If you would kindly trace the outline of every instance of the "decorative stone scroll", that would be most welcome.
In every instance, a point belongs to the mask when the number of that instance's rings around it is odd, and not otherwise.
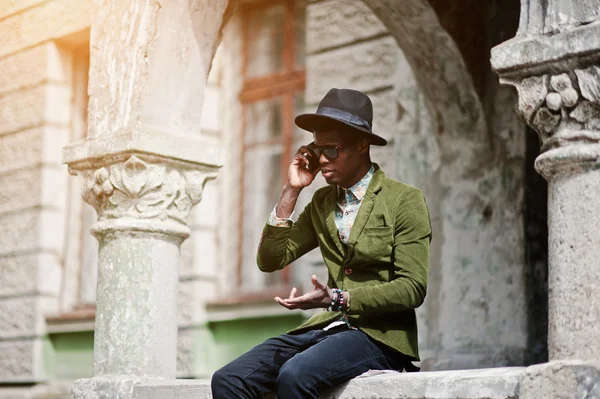
[[[554,75],[546,75],[528,77],[519,81],[507,78],[502,79],[503,83],[514,85],[517,89],[519,96],[519,102],[518,109],[529,125],[537,131],[542,141],[542,152],[559,147],[564,147],[579,143],[600,143],[600,68],[594,65],[584,69],[575,69],[571,71]]]
[[[204,186],[206,182],[216,178],[216,172],[182,168],[180,163],[175,164],[171,161],[148,159],[140,155],[132,155],[127,159],[110,165],[92,169],[74,171],[83,178],[82,197],[97,210],[99,223],[119,219],[121,224],[129,219],[132,225],[142,226],[144,221],[150,222],[157,221],[176,223],[187,229],[186,220],[191,209],[201,201]],[[156,230],[156,223],[151,224],[145,230]],[[97,227],[93,231],[103,230]]]

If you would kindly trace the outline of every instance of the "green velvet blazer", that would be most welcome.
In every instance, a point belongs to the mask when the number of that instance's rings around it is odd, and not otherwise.
[[[344,244],[339,238],[335,221],[337,190],[335,186],[329,186],[319,189],[293,225],[288,227],[265,226],[257,257],[258,266],[261,271],[272,272],[283,268],[314,248],[319,247],[328,270],[328,286],[350,291],[350,308],[345,312],[351,323],[372,338],[414,359],[419,361],[416,317],[414,309],[422,304],[426,295],[431,235],[430,218],[423,194],[418,189],[386,177],[383,171],[377,166],[353,225],[348,243]],[[340,312],[322,311],[289,333],[300,332],[325,326],[340,317]]]

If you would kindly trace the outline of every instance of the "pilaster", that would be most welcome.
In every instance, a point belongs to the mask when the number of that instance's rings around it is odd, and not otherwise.
[[[600,216],[597,211],[600,201],[600,27],[597,2],[585,1],[568,1],[543,4],[538,1],[522,0],[521,24],[517,37],[494,48],[492,52],[492,63],[502,82],[515,87],[519,96],[518,110],[525,120],[539,135],[542,153],[536,160],[535,167],[549,182],[548,212],[549,216],[549,314],[548,343],[550,360],[600,360],[600,329],[600,304],[595,295],[599,278],[600,237],[597,233]]]

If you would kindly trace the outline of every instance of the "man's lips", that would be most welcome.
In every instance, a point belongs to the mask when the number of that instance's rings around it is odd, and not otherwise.
[[[324,177],[327,177],[333,174],[334,172],[333,170],[327,169],[321,169],[321,172]]]

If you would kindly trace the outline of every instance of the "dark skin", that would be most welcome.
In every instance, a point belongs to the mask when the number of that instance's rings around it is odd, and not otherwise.
[[[312,183],[320,171],[328,184],[337,185],[346,188],[352,187],[365,176],[371,166],[371,161],[369,151],[369,142],[365,139],[349,139],[349,135],[334,130],[314,131],[314,143],[319,146],[342,145],[338,152],[338,157],[334,159],[329,159],[322,153],[318,160],[318,168],[311,170],[307,169],[311,152],[304,145],[299,149],[293,158],[288,171],[288,178],[276,208],[276,216],[280,218],[289,218],[293,211],[300,192]],[[325,308],[329,306],[332,300],[332,289],[322,283],[313,275],[311,280],[314,287],[313,291],[299,297],[295,296],[297,291],[295,286],[286,300],[279,297],[274,298],[278,303],[288,309],[302,309]]]

